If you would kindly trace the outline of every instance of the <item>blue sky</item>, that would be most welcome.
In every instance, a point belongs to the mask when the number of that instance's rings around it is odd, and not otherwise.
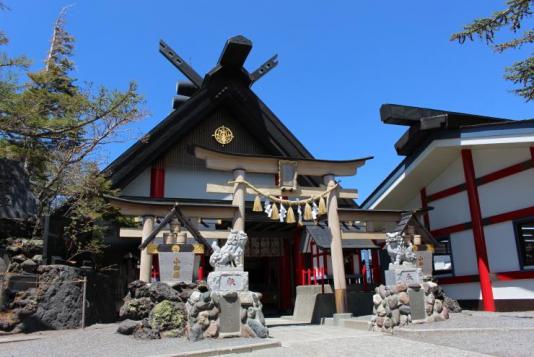
[[[244,67],[251,71],[275,53],[279,55],[279,66],[254,85],[253,89],[317,158],[345,159],[372,155],[376,158],[360,169],[356,178],[342,178],[343,186],[360,189],[360,203],[403,158],[396,155],[393,145],[406,128],[381,124],[378,107],[386,102],[519,119],[534,117],[533,105],[510,93],[513,85],[503,79],[504,67],[529,54],[528,49],[497,55],[480,41],[461,45],[449,41],[449,36],[474,18],[487,15],[503,7],[505,0],[395,1],[223,1],[141,1],[79,0],[69,11],[67,28],[77,39],[75,62],[78,66],[75,75],[80,81],[90,81],[113,88],[125,88],[130,80],[137,81],[150,115],[130,128],[135,136],[147,132],[170,112],[176,82],[184,77],[158,53],[158,42],[161,37],[203,75],[214,66],[226,39],[239,33],[253,40],[254,46]],[[0,28],[7,32],[11,41],[8,50],[10,54],[25,54],[34,60],[35,68],[41,65],[48,48],[53,24],[61,7],[70,4],[71,0],[3,0],[12,10],[0,15]],[[130,140],[106,146],[105,157],[108,163],[134,142]],[[505,33],[497,39],[506,39],[510,35]],[[533,21],[529,20],[527,28],[532,28]]]

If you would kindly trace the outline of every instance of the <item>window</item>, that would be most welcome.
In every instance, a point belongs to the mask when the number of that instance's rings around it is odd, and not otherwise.
[[[531,219],[527,221],[521,221],[515,222],[515,226],[517,241],[519,252],[519,256],[522,269],[534,269],[534,219]]]
[[[433,275],[451,274],[453,273],[452,250],[451,251],[450,237],[445,237],[437,239],[440,243],[435,247],[435,251],[433,255]]]

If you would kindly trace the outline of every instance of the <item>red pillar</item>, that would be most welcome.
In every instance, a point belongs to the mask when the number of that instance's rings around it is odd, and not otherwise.
[[[374,285],[377,286],[381,283],[380,266],[379,257],[379,253],[378,249],[371,249],[372,267],[371,271],[372,275],[372,280]]]
[[[482,291],[483,306],[485,311],[495,311],[495,306],[491,280],[489,274],[489,266],[485,241],[484,231],[482,221],[480,204],[479,199],[471,150],[467,149],[461,151],[467,192],[471,217],[472,227],[476,252],[477,256],[477,261],[480,279],[481,293]]]
[[[164,198],[164,184],[165,172],[162,160],[156,160],[152,167],[151,171],[150,192],[150,198]],[[152,260],[152,265],[153,275],[155,279],[159,280],[159,262],[155,256]]]
[[[302,272],[305,268],[304,259],[304,253],[302,253],[301,248],[302,239],[301,234],[301,228],[297,227],[295,231],[295,236],[293,241],[294,245],[293,253],[294,251],[295,273],[295,284],[296,286],[300,285],[304,285],[305,281],[305,278],[303,278]]]
[[[421,206],[423,209],[427,209],[428,207],[428,201],[427,199],[426,188],[424,187],[420,190]],[[430,230],[430,226],[428,210],[424,213],[423,214],[424,224],[426,229]]]
[[[289,272],[291,268],[290,267],[290,251],[289,242],[286,238],[283,241],[283,256],[280,257],[280,308],[283,310],[287,310],[291,308],[291,281]]]
[[[163,198],[164,196],[165,171],[163,164],[161,160],[157,160],[153,165],[151,171],[150,194],[150,198]]]
[[[356,253],[357,263],[358,275],[359,273],[360,277],[361,282],[363,282],[362,269],[361,251],[361,249],[356,249]]]

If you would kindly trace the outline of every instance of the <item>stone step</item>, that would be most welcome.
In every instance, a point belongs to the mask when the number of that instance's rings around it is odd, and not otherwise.
[[[342,321],[343,325],[343,327],[360,330],[368,331],[369,329],[369,323],[367,320],[355,319],[348,319]]]

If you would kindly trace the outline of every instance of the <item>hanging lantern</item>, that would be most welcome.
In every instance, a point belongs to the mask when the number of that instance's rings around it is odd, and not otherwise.
[[[253,208],[252,211],[255,212],[261,212],[263,211],[260,196],[258,195],[256,195],[254,202]]]
[[[323,196],[322,195],[319,201],[318,211],[319,215],[323,215],[327,213],[326,204]]]

